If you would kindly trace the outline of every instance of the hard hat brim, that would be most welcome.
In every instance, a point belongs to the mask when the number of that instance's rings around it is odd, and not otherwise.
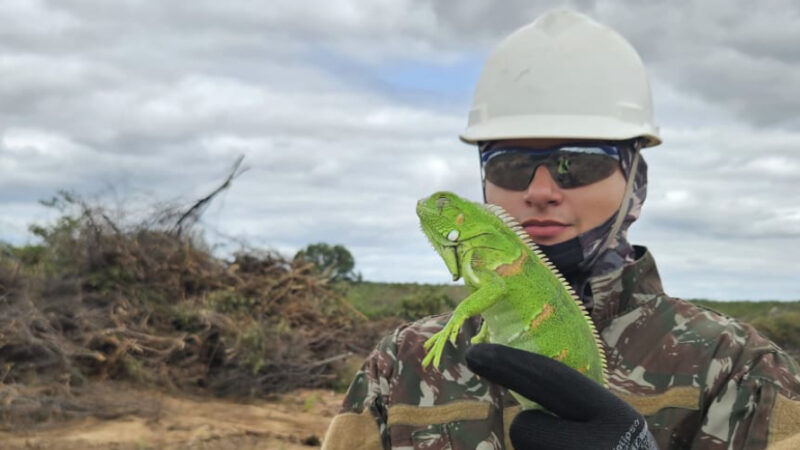
[[[462,141],[469,144],[475,144],[479,142],[512,139],[540,138],[545,139],[571,139],[613,141],[621,141],[640,137],[644,139],[643,147],[651,147],[659,145],[661,141],[658,129],[650,124],[635,124],[614,118],[603,116],[590,116],[556,115],[549,114],[506,117],[498,117],[470,126],[459,136]]]

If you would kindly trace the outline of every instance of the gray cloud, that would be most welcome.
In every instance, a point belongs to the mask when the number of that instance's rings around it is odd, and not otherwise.
[[[474,0],[310,1],[244,2],[126,2],[17,0],[0,3],[0,160],[0,240],[25,242],[27,223],[54,218],[35,202],[64,187],[144,212],[152,198],[188,202],[212,190],[238,155],[245,154],[248,170],[204,217],[211,240],[233,237],[290,253],[313,241],[341,242],[353,250],[359,268],[369,279],[447,282],[447,272],[418,229],[413,209],[417,199],[443,188],[480,200],[476,151],[458,142],[469,100],[428,89],[389,85],[381,76],[405,64],[434,68],[461,67],[477,76],[478,64],[501,38],[557,3],[512,1],[495,4]],[[679,3],[587,0],[564,2],[612,26],[634,43],[652,75],[657,117],[663,128],[664,146],[646,150],[651,182],[648,202],[631,235],[652,247],[674,295],[726,298],[798,298],[791,281],[798,264],[786,255],[800,240],[800,207],[796,198],[800,160],[799,90],[798,7],[791,2],[748,8],[727,1]],[[429,86],[447,86],[449,78]]]
[[[736,113],[740,119],[758,126],[800,129],[800,121],[796,113],[800,107],[800,96],[796,95],[800,81],[800,48],[797,44],[800,40],[800,5],[790,0],[783,0],[759,4],[724,1],[666,3],[623,0],[566,1],[562,4],[584,12],[615,29],[632,42],[642,56],[652,77]],[[518,1],[506,2],[501,6],[480,1],[438,1],[433,8],[446,33],[435,42],[449,46],[456,52],[475,51],[475,47],[486,51],[511,31],[529,22],[555,4]]]
[[[800,129],[796,112],[800,106],[800,98],[793,94],[800,85],[800,68],[797,64],[800,53],[796,44],[800,38],[800,30],[797,26],[800,10],[796,2],[779,1],[756,5],[742,2],[711,1],[673,4],[650,2],[596,2],[595,10],[599,19],[615,27],[637,47],[652,74],[662,82],[672,84],[679,90],[696,95],[733,112],[742,120],[758,126]]]

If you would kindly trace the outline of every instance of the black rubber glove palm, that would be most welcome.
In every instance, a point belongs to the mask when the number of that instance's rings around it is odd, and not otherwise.
[[[538,403],[556,416],[540,410],[526,410],[518,414],[510,426],[510,439],[516,449],[571,449],[657,450],[657,446],[647,429],[645,420],[635,409],[592,380],[558,361],[539,355],[496,344],[477,344],[467,352],[466,359],[469,369],[490,381],[512,390]]]

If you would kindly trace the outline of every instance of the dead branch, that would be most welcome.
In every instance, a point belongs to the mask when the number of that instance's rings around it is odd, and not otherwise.
[[[197,221],[202,212],[208,205],[214,197],[226,189],[229,188],[233,180],[249,169],[247,168],[239,169],[244,158],[244,155],[240,155],[235,162],[231,170],[223,183],[208,195],[198,200],[186,211],[182,214],[175,224],[173,228],[175,235],[180,237],[184,227],[184,222],[190,218],[194,221]]]

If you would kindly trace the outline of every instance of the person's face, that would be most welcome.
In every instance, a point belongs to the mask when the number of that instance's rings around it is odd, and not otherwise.
[[[601,224],[612,216],[620,206],[624,193],[626,180],[620,167],[607,178],[582,187],[563,189],[557,185],[546,168],[540,165],[526,190],[522,191],[507,190],[485,181],[486,202],[501,206],[520,223],[536,244],[552,245],[566,241]],[[501,143],[532,148],[547,148],[563,144],[578,142],[574,140],[539,139],[502,140]]]

